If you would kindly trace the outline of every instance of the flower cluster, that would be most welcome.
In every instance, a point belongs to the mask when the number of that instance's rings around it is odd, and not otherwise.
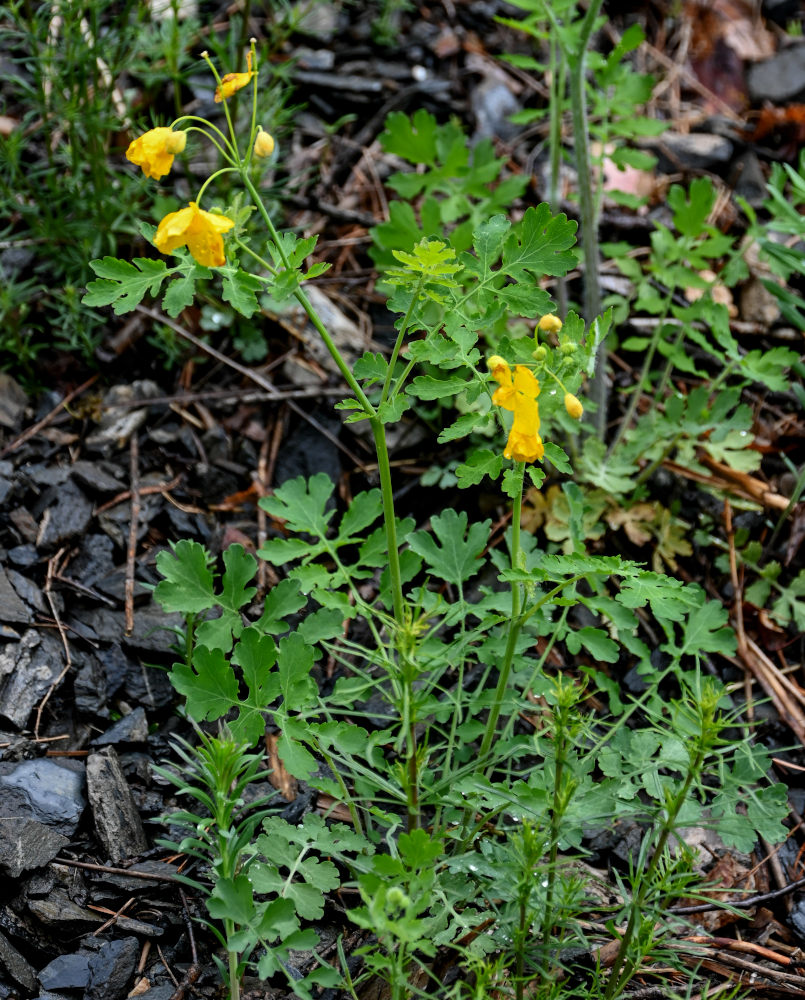
[[[234,221],[225,215],[203,211],[194,200],[186,208],[168,214],[160,222],[153,243],[161,253],[171,254],[180,246],[186,246],[196,262],[208,267],[224,266],[226,260],[222,235],[235,227]],[[171,171],[175,156],[185,150],[187,133],[169,127],[157,127],[132,140],[126,152],[127,159],[142,169],[146,177],[158,180]],[[247,54],[247,72],[225,74],[219,81],[214,100],[218,103],[225,101],[255,78],[256,70],[252,68],[253,50]],[[251,133],[255,135],[253,150],[255,157],[265,159],[272,155],[275,145],[273,137],[260,127],[255,134],[253,120]],[[230,149],[230,162],[239,160],[233,137]],[[208,62],[210,57],[203,53]]]

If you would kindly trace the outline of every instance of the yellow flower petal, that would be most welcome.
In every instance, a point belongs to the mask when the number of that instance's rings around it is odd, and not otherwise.
[[[222,234],[234,228],[234,221],[225,216],[212,214],[198,208],[196,202],[191,202],[187,208],[169,214],[161,220],[154,238],[154,244],[160,252],[167,254],[171,253],[181,246],[186,245],[190,253],[198,263],[208,267],[221,267],[225,262]]]
[[[185,132],[176,132],[166,127],[159,127],[148,131],[131,142],[125,154],[129,161],[141,167],[146,176],[158,180],[170,171],[176,153],[183,151],[186,141]]]
[[[518,365],[515,369],[511,399],[506,401],[512,405],[499,404],[514,411],[514,420],[504,452],[504,457],[523,462],[532,462],[544,458],[544,446],[539,434],[540,420],[537,400],[540,390],[539,382],[531,371],[523,366]]]
[[[252,56],[251,51],[247,54],[247,64],[248,68],[247,72],[239,73],[231,73],[224,75],[221,79],[221,83],[216,89],[214,97],[215,103],[219,103],[223,100],[230,98],[235,92],[244,87],[250,82],[255,73],[251,68],[252,62]]]

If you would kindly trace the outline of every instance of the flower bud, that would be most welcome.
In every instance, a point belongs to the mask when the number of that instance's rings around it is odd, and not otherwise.
[[[555,333],[561,330],[563,324],[560,318],[553,314],[549,314],[542,316],[538,323],[538,329],[547,333]]]
[[[165,148],[169,153],[174,155],[182,153],[185,150],[187,137],[185,131],[171,131],[165,140]]]
[[[577,349],[577,345],[570,341],[565,341],[560,344],[560,351],[563,356],[569,356],[575,353]]]
[[[254,154],[259,158],[264,159],[271,156],[275,148],[275,143],[274,138],[260,127],[254,143]]]
[[[576,396],[570,393],[566,393],[564,397],[564,405],[569,415],[574,419],[578,420],[582,417],[584,410],[581,402]]]
[[[536,361],[541,362],[545,360],[548,353],[546,347],[542,345],[540,345],[532,352],[532,356]]]

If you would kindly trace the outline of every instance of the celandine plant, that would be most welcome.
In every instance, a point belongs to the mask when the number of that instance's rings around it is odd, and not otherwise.
[[[183,613],[187,628],[183,657],[170,674],[195,723],[226,721],[227,733],[185,757],[180,789],[199,803],[199,812],[182,814],[194,854],[209,859],[207,912],[221,924],[230,992],[238,997],[241,973],[252,964],[263,978],[283,971],[288,948],[315,947],[315,934],[301,925],[322,919],[327,893],[346,880],[362,901],[348,917],[376,936],[363,948],[364,973],[384,977],[395,1000],[431,991],[439,979],[437,958],[444,948],[476,978],[453,989],[456,997],[511,982],[515,995],[557,996],[569,972],[586,977],[583,994],[614,999],[667,936],[662,913],[677,896],[690,894],[691,852],[679,852],[680,825],[713,824],[726,842],[749,851],[759,832],[773,842],[784,837],[785,789],[763,785],[768,757],[749,742],[728,745],[719,737],[732,718],[727,692],[699,675],[699,656],[735,650],[722,607],[705,601],[703,590],[586,549],[584,495],[570,478],[561,487],[570,514],[568,552],[544,552],[520,526],[524,485],[540,488],[548,466],[569,477],[574,467],[558,440],[574,441],[581,382],[589,376],[606,321],[558,320],[540,280],[571,269],[576,225],[543,205],[528,209],[516,225],[499,213],[479,222],[459,250],[446,238],[412,240],[385,272],[398,334],[389,357],[368,353],[350,368],[303,290],[304,281],[327,265],[301,270],[316,241],[277,232],[259,193],[260,160],[274,154],[273,141],[256,123],[257,70],[253,50],[248,72],[217,77],[228,133],[203,119],[186,115],[133,141],[127,156],[151,176],[163,176],[191,132],[213,141],[224,161],[189,204],[144,232],[158,250],[176,260],[95,261],[85,303],[125,312],[168,282],[162,304],[174,316],[193,300],[195,282],[220,275],[223,298],[246,316],[259,309],[258,293],[300,302],[352,392],[339,406],[349,422],[368,420],[376,450],[379,487],[357,494],[341,512],[331,501],[335,485],[323,474],[284,483],[260,503],[280,529],[258,555],[283,569],[282,580],[254,610],[256,559],[236,544],[225,551],[220,576],[203,545],[183,539],[158,556],[157,599],[165,610]],[[428,528],[396,515],[386,428],[423,402],[443,408],[442,443],[468,437],[487,442],[455,470],[461,487],[499,479],[513,509],[505,534],[450,508],[431,517]],[[287,770],[348,809],[350,828],[308,816],[300,829],[268,816],[253,843],[247,814],[224,809],[216,761],[234,763],[236,797],[255,774],[248,751],[264,737],[267,722],[279,732],[276,752]],[[620,941],[609,975],[581,915],[590,916],[581,856],[585,836],[626,817],[644,823],[644,840],[599,924]],[[237,194],[228,206],[201,208],[210,182],[223,173],[237,174],[264,228],[246,231],[249,214]],[[226,103],[234,92],[251,84],[253,97],[248,141],[240,147]],[[646,693],[627,705],[610,670],[621,660],[641,673]],[[322,697],[311,670],[326,653],[341,671],[332,693]],[[650,618],[665,667],[655,668],[636,611]],[[333,976],[324,966],[291,983],[301,997]],[[585,704],[590,693],[608,703],[609,717],[589,717]],[[579,664],[555,676],[546,667],[550,657]],[[356,996],[359,985],[344,963],[344,988]],[[586,972],[571,956],[587,954]]]

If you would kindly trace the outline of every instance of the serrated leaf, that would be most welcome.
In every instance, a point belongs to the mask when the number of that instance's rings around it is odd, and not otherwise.
[[[339,526],[338,543],[342,544],[362,532],[382,515],[383,510],[382,495],[380,489],[372,489],[358,494],[354,496],[342,518]]]
[[[147,258],[136,258],[131,262],[119,260],[110,256],[97,260],[91,261],[90,265],[99,279],[88,283],[87,291],[82,300],[83,304],[94,307],[112,305],[115,314],[119,315],[134,309],[146,294],[156,297],[164,279],[169,272],[164,261]]]
[[[258,277],[232,265],[228,265],[224,268],[219,270],[222,275],[222,299],[227,302],[239,313],[248,319],[261,307],[256,294],[264,288],[263,282]]]
[[[170,673],[170,680],[175,690],[185,698],[188,713],[196,722],[216,720],[223,717],[238,700],[238,683],[230,665],[221,650],[199,646],[194,650],[191,667],[184,663],[174,665]]]
[[[154,596],[166,612],[179,612],[185,615],[198,613],[212,607],[215,602],[212,573],[208,566],[209,556],[206,549],[200,543],[187,539],[171,544],[172,552],[164,550],[156,556],[156,567],[163,579],[155,588]]]
[[[569,220],[563,213],[553,217],[548,203],[542,203],[536,208],[532,206],[526,212],[517,232],[510,237],[503,256],[502,269],[507,275],[520,279],[526,271],[538,278],[546,275],[563,276],[576,264],[576,256],[569,250],[576,242],[577,223]]]
[[[672,185],[667,196],[667,201],[673,212],[673,219],[675,227],[683,236],[696,237],[704,232],[706,222],[715,201],[715,190],[711,181],[704,177],[694,178],[689,188],[689,198],[686,198],[685,189],[679,185]]]
[[[285,521],[290,532],[295,533],[308,533],[321,538],[326,536],[328,524],[335,510],[325,510],[334,490],[334,484],[326,473],[318,473],[308,480],[300,477],[290,480],[274,491],[273,496],[261,498],[259,505],[270,514]]]
[[[583,646],[597,660],[612,663],[617,662],[620,649],[617,643],[608,636],[606,632],[601,629],[590,627],[585,627],[569,632],[566,638],[567,649],[575,656]]]
[[[465,390],[468,385],[467,378],[459,376],[453,376],[446,378],[437,378],[430,376],[418,376],[412,380],[406,391],[422,400],[429,400],[440,399],[455,395]]]
[[[316,702],[317,692],[316,682],[309,676],[313,663],[313,651],[304,639],[299,633],[292,633],[280,641],[278,662],[279,670],[280,688],[283,699],[283,708],[284,712],[301,711]]]
[[[428,532],[417,532],[409,536],[408,543],[412,550],[422,556],[433,574],[450,583],[461,584],[480,570],[482,565],[478,558],[488,541],[491,521],[487,520],[481,523],[474,523],[467,533],[468,515],[463,511],[459,513],[448,508],[443,515],[434,515],[431,519],[431,526],[435,539]]]
[[[503,463],[503,454],[496,454],[488,450],[484,449],[472,453],[465,462],[455,469],[459,488],[465,488],[479,484],[487,474],[493,479],[498,479]]]

